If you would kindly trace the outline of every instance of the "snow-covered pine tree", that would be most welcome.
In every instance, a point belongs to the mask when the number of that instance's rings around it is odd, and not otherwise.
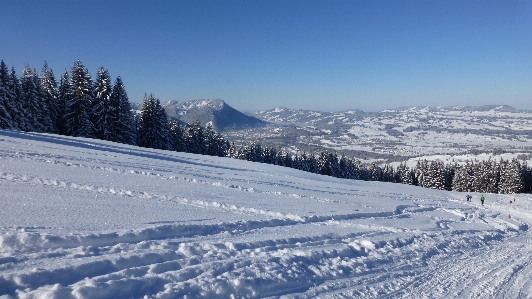
[[[67,134],[66,121],[66,109],[67,103],[71,102],[72,96],[72,88],[68,71],[67,72],[66,68],[61,77],[58,92],[58,102],[57,100],[58,119],[57,117],[58,123],[57,128],[59,134],[65,135]]]
[[[309,170],[312,173],[319,173],[319,168],[317,156],[315,153],[309,154],[307,162]]]
[[[512,194],[519,193],[523,188],[523,170],[520,164],[516,159],[512,159],[512,161],[500,161],[500,172],[499,193],[508,194]]]
[[[497,186],[498,178],[498,167],[492,163],[491,159],[488,161],[483,161],[478,163],[473,166],[473,178],[472,187],[473,191],[477,192],[486,193],[497,193],[498,185]]]
[[[281,149],[277,151],[276,158],[274,165],[285,166],[285,155],[282,149]]]
[[[468,159],[464,165],[456,166],[455,173],[452,184],[452,190],[462,192],[473,192],[472,180],[473,182],[473,165]]]
[[[293,156],[292,166],[293,168],[298,170],[302,170],[303,165],[303,161],[300,155],[298,154]]]
[[[91,77],[87,69],[83,66],[82,62],[77,60],[71,70],[71,90],[69,98],[65,108],[65,123],[67,131],[66,134],[71,136],[80,137],[84,137],[95,138],[95,133],[94,125],[89,117],[92,115],[92,82]]]
[[[346,164],[345,168],[346,166],[345,172],[346,178],[351,179],[358,179],[358,166],[356,166],[357,161],[355,159],[351,158],[347,158]]]
[[[468,180],[469,178],[466,167],[464,166],[457,165],[455,168],[455,174],[453,178],[452,185],[452,190],[455,191],[461,192],[465,192],[469,191],[468,184]]]
[[[250,148],[250,154],[252,159],[251,161],[262,163],[264,162],[264,153],[263,148],[261,144],[257,142],[253,142]]]
[[[382,168],[378,165],[375,163],[371,163],[371,164],[368,169],[368,177],[370,181],[382,181],[383,173]]]
[[[194,122],[190,129],[190,141],[189,149],[191,153],[200,154],[205,154],[207,149],[205,137],[203,128],[200,121],[195,121],[197,122]]]
[[[249,146],[247,145],[243,145],[238,147],[235,158],[241,160],[246,160],[247,154],[249,150]]]
[[[212,123],[209,122],[205,130],[205,132],[206,154],[212,156],[217,156],[218,146],[218,141],[216,138],[216,133],[213,128]]]
[[[286,152],[284,156],[284,163],[285,167],[293,168],[293,158],[291,153],[287,152]]]
[[[136,145],[137,135],[135,116],[131,110],[131,106],[122,80],[120,76],[118,76],[115,81],[112,92],[110,96],[109,113],[109,117],[107,121],[111,132],[110,136],[110,140],[126,144]]]
[[[445,190],[445,179],[444,166],[443,162],[438,160],[435,160],[430,162],[428,170],[428,175],[424,177],[425,183],[425,187],[435,189],[441,190]]]
[[[47,103],[46,95],[40,84],[40,79],[37,75],[36,71],[31,69],[28,64],[23,70],[22,83],[22,97],[23,105],[27,114],[28,121],[26,126],[22,129],[26,131],[45,132],[49,132],[53,131],[53,128]]]
[[[253,156],[255,157],[255,162],[264,163],[264,149],[260,143],[259,142],[255,142],[254,146],[251,148],[253,152]]]
[[[414,183],[414,179],[412,173],[412,172],[409,167],[405,163],[401,163],[397,168],[396,172],[397,182],[404,184],[413,185]]]
[[[21,77],[21,89],[22,93],[21,102],[25,116],[26,121],[24,126],[19,129],[25,131],[29,131],[42,132],[39,127],[37,129],[38,123],[36,113],[37,109],[38,111],[37,99],[40,95],[35,84],[31,68],[26,64]]]
[[[41,75],[40,83],[43,90],[46,96],[46,104],[49,108],[49,115],[52,125],[52,133],[59,133],[59,127],[61,123],[60,109],[58,101],[58,86],[54,74],[52,70],[45,60],[43,67]]]
[[[184,147],[186,152],[188,153],[192,153],[191,147],[192,139],[192,128],[190,124],[188,123],[187,123],[182,127],[183,133]],[[238,159],[235,157],[237,157],[239,149],[235,146],[233,149],[234,149],[234,155],[232,158]]]
[[[216,155],[220,157],[226,157],[228,154],[230,146],[230,144],[221,134],[217,132],[215,135],[215,137],[217,144],[217,150]]]
[[[91,114],[91,120],[94,125],[95,137],[99,139],[115,141],[117,138],[113,137],[114,126],[118,123],[117,112],[118,106],[116,102],[115,105],[111,105],[111,99],[112,87],[111,78],[107,70],[102,66],[98,70],[96,79],[93,86],[93,94]]]
[[[277,153],[276,149],[270,146],[264,149],[264,159],[265,163],[271,164],[275,164],[276,160]]]
[[[339,177],[344,178],[351,178],[351,167],[350,160],[344,155],[342,156],[341,156],[338,162],[339,164]]]
[[[498,193],[499,184],[500,178],[500,166],[498,162],[494,160],[490,160],[485,163],[489,164],[487,166],[489,170],[488,185],[489,186],[487,192],[490,193]]]
[[[364,175],[362,170],[363,166],[361,161],[357,159],[355,159],[351,161],[351,171],[352,175],[351,179],[360,180],[364,180]]]
[[[186,152],[185,142],[183,136],[183,129],[182,127],[176,119],[171,119],[169,125],[169,131],[171,147],[172,150],[180,152]]]
[[[8,69],[3,60],[0,63],[0,129],[11,129],[15,126],[10,111],[10,107],[14,96],[9,83],[10,78],[9,74]]]
[[[445,190],[451,191],[452,189],[452,183],[454,176],[456,167],[454,166],[457,166],[449,163],[445,165],[444,173],[445,177]]]
[[[303,152],[300,156],[300,170],[307,172],[311,172],[309,168],[308,157],[306,152]],[[267,153],[269,153],[269,147],[267,150]],[[268,155],[269,154],[265,155],[268,156]]]
[[[137,143],[139,146],[158,149],[171,149],[167,115],[159,100],[154,97],[152,93],[150,96],[145,95],[141,113],[138,125],[138,139]]]
[[[532,192],[532,169],[529,167],[528,166],[526,161],[523,161],[521,165],[522,166],[523,182],[523,187],[522,192],[524,193],[528,193]]]
[[[35,69],[32,71],[35,75],[33,78],[35,83],[34,83],[37,87],[37,91],[39,92],[38,105],[39,109],[37,115],[38,121],[43,128],[42,132],[52,133],[56,133],[50,114],[50,108],[46,92],[41,86],[41,80],[38,75]]]
[[[332,172],[330,164],[329,166],[329,161],[328,157],[329,155],[328,151],[321,151],[317,160],[319,171],[320,174],[325,175],[330,175]]]
[[[25,127],[29,127],[28,122],[29,120],[25,117],[29,114],[24,107],[22,98],[23,96],[21,81],[18,77],[14,68],[12,66],[10,75],[11,79],[9,80],[11,85],[11,90],[14,96],[12,99],[11,106],[14,109],[11,112],[11,116],[14,124],[19,130]]]
[[[429,165],[428,161],[424,159],[425,160],[418,161],[415,168],[415,180],[419,186],[429,188],[431,179],[430,176],[429,169]]]
[[[385,182],[395,182],[395,172],[393,168],[389,165],[385,164],[383,168],[383,172],[382,181]]]

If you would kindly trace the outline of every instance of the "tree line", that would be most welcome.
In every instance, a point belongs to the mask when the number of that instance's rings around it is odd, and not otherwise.
[[[525,163],[521,163],[517,159],[507,160],[467,161],[461,164],[455,163],[445,163],[439,160],[428,161],[424,159],[418,161],[414,167],[410,168],[404,162],[395,167],[388,165],[380,165],[376,163],[363,163],[359,160],[338,155],[333,152],[323,151],[317,154],[291,154],[269,147],[264,147],[256,143],[235,148],[233,143],[229,151],[228,156],[233,158],[251,161],[278,165],[297,169],[309,172],[341,178],[370,181],[376,181],[407,184],[434,189],[464,192],[497,193],[512,194],[532,191],[532,171]]]
[[[13,67],[10,71],[2,59],[0,63],[0,128],[27,131],[41,132],[100,139],[151,148],[239,159],[288,167],[319,174],[348,179],[401,183],[436,189],[466,192],[505,193],[532,192],[532,171],[527,165],[516,160],[485,161],[479,162],[468,161],[464,164],[451,163],[445,164],[441,161],[420,160],[415,167],[410,168],[404,163],[397,166],[362,163],[360,160],[338,155],[334,152],[324,151],[317,153],[292,153],[255,143],[238,146],[229,142],[208,123],[204,129],[199,121],[192,124],[182,124],[174,118],[169,118],[159,100],[152,95],[145,95],[140,114],[133,113],[121,76],[117,77],[113,83],[108,71],[103,67],[99,68],[95,81],[79,59],[69,71],[64,70],[58,85],[53,72],[45,62],[40,74],[26,65],[19,79]]]

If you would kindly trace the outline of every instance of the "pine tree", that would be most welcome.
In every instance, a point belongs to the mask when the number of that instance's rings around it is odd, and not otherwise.
[[[451,191],[452,189],[452,184],[455,173],[456,165],[453,165],[449,163],[445,165],[445,172],[444,170],[445,178],[445,190]]]
[[[190,153],[201,154],[205,154],[207,149],[206,142],[204,134],[204,131],[201,125],[200,121],[196,121],[190,128],[189,135],[189,145],[188,145]]]
[[[111,105],[111,96],[112,90],[111,83],[111,79],[108,72],[103,66],[98,71],[96,80],[94,83],[91,119],[94,125],[95,133],[96,138],[115,141],[116,139],[112,134],[114,130],[114,127],[118,122],[116,109],[118,109],[117,105]]]
[[[65,113],[65,122],[67,131],[67,135],[78,137],[84,137],[95,138],[95,133],[94,125],[89,117],[92,115],[92,82],[91,77],[88,71],[78,59],[71,70],[71,89],[70,96],[66,104]]]
[[[367,175],[363,173],[363,166],[361,161],[357,159],[356,159],[352,161],[352,166],[351,164],[352,170],[351,169],[352,175],[352,179],[359,180],[367,180]]]
[[[327,151],[322,151],[319,156],[318,160],[317,160],[319,171],[320,174],[325,175],[336,177],[340,176],[340,167],[337,155],[335,154],[330,153]]]
[[[382,181],[383,173],[382,168],[377,165],[376,163],[372,163],[369,168],[368,171],[368,179],[371,181]]]
[[[206,148],[206,154],[212,156],[217,156],[218,146],[218,142],[216,134],[213,127],[210,121],[207,125],[205,132]]]
[[[175,118],[170,121],[169,127],[170,141],[172,150],[180,152],[186,152],[186,147],[184,137],[183,138],[184,129]]]
[[[14,97],[12,98],[11,105],[13,109],[11,112],[11,116],[13,121],[13,125],[17,128],[23,130],[23,128],[29,127],[27,116],[29,114],[23,104],[23,95],[21,81],[16,74],[14,67],[12,67],[10,75],[11,79],[9,81],[11,85],[11,91]]]
[[[10,111],[10,107],[13,100],[14,96],[9,83],[10,78],[8,70],[3,60],[0,63],[0,129],[11,129],[15,127],[12,116]]]
[[[276,160],[277,153],[276,149],[270,146],[264,149],[264,159],[265,163],[270,164],[275,164]]]
[[[293,158],[291,154],[287,152],[286,152],[283,159],[284,159],[284,160],[283,164],[284,162],[285,167],[293,168]]]
[[[396,173],[396,181],[399,183],[411,185],[415,184],[414,183],[414,178],[412,172],[409,167],[405,163],[401,163],[397,168]]]
[[[385,182],[395,182],[395,172],[393,168],[389,165],[385,165],[383,168],[383,172],[382,181]]]
[[[233,142],[230,144],[228,156],[229,158],[238,159],[238,149],[234,142]]]
[[[432,161],[429,165],[428,171],[424,177],[425,185],[424,187],[441,190],[445,190],[445,173],[444,166],[443,162],[436,160],[437,161]]]
[[[137,143],[139,146],[158,149],[171,149],[167,115],[165,111],[162,107],[159,100],[155,98],[151,93],[150,96],[145,95],[142,109],[138,125],[138,138]]]
[[[345,156],[341,156],[339,160],[339,177],[342,178],[352,178],[351,175],[351,164],[349,159]]]
[[[55,133],[59,132],[59,127],[61,124],[60,109],[58,101],[58,89],[57,82],[54,75],[53,71],[49,67],[45,60],[41,75],[41,82],[40,80],[41,87],[45,93],[46,97],[46,104],[48,107],[49,116],[52,124],[52,132]]]
[[[513,194],[518,193],[522,190],[524,186],[524,182],[523,169],[520,164],[516,159],[512,159],[510,162],[506,161],[501,161],[500,166],[500,175],[499,192],[506,194]]]
[[[422,160],[417,162],[415,169],[415,180],[419,186],[423,187],[427,187],[430,185],[429,168],[428,161],[426,160]]]
[[[124,85],[120,76],[116,78],[111,95],[110,94],[108,117],[109,115],[107,122],[110,129],[110,140],[126,144],[136,145],[137,133],[135,117],[134,113],[131,110],[131,106]]]
[[[473,178],[472,187],[473,191],[477,192],[486,193],[497,193],[498,187],[498,167],[490,160],[478,163],[473,166]]]
[[[325,175],[330,175],[331,172],[330,165],[328,165],[328,154],[330,154],[326,151],[321,151],[317,160],[319,171],[320,174]]]
[[[281,149],[277,151],[276,156],[275,162],[274,165],[285,166],[286,166],[285,161],[285,155],[283,151]]]
[[[523,161],[522,167],[523,181],[523,187],[522,192],[525,193],[530,193],[532,190],[532,172],[531,168],[527,165],[526,161]]]
[[[452,182],[452,189],[453,191],[464,192],[468,192],[470,188],[468,186],[469,179],[469,175],[466,166],[457,166],[455,170],[455,175]]]
[[[226,157],[228,154],[230,146],[230,144],[221,134],[217,132],[215,135],[216,144],[217,144],[216,152],[216,156],[222,157]]]
[[[22,97],[23,105],[27,114],[27,126],[21,129],[26,131],[45,132],[53,132],[53,127],[50,117],[49,108],[47,104],[46,94],[40,84],[40,79],[37,75],[36,70],[31,70],[30,66],[26,66],[23,72],[22,81]]]
[[[58,111],[57,124],[58,133],[63,135],[67,135],[66,118],[66,109],[67,103],[71,102],[72,96],[72,86],[70,80],[69,74],[67,70],[65,70],[62,75],[60,80],[59,91],[58,89],[57,111]]]

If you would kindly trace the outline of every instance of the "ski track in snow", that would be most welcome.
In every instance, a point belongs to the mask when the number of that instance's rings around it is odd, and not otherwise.
[[[101,141],[48,135],[0,131],[0,186],[4,191],[0,198],[3,208],[0,212],[0,298],[453,298],[532,298],[530,254],[532,247],[528,223],[532,220],[529,195],[518,195],[515,205],[508,205],[509,195],[489,195],[486,206],[463,201],[465,194],[432,190],[402,185],[334,179],[280,167],[234,160],[138,148]],[[105,215],[108,209],[114,210],[111,216]],[[84,215],[74,216],[70,209]]]

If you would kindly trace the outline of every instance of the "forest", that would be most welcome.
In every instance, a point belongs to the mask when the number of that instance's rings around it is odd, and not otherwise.
[[[468,161],[462,164],[454,163],[445,164],[439,160],[429,161],[420,159],[415,167],[409,168],[404,162],[396,167],[374,163],[363,163],[357,159],[326,151],[315,153],[295,153],[271,147],[266,147],[257,142],[238,146],[229,142],[209,124],[204,128],[199,121],[189,124],[182,124],[178,120],[169,118],[157,98],[153,94],[145,95],[140,113],[133,112],[121,77],[117,77],[113,82],[107,69],[100,67],[94,80],[81,61],[77,60],[69,73],[66,69],[57,81],[51,68],[45,61],[41,74],[27,65],[19,78],[13,66],[10,70],[2,59],[0,63],[0,129],[57,134],[105,140],[144,147],[239,159],[288,167],[319,174],[348,179],[389,182],[414,185],[427,188],[465,192],[500,193],[528,193],[532,191],[532,171],[527,164],[516,159],[509,160]]]

